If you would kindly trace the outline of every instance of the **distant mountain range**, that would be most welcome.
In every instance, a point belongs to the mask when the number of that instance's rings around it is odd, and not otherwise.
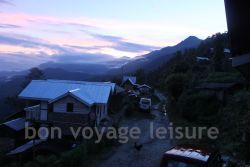
[[[143,69],[147,72],[156,69],[164,63],[165,63],[172,58],[174,53],[178,51],[182,51],[188,48],[195,48],[203,41],[195,36],[191,36],[174,46],[170,46],[163,48],[160,50],[153,51],[145,55],[135,57],[135,58],[124,57],[120,58],[110,58],[106,61],[104,61],[93,63],[85,62],[87,63],[64,63],[50,62],[44,63],[39,66],[45,73],[46,77],[50,78],[61,79],[73,79],[81,78],[81,80],[92,78],[96,76],[102,76],[119,75],[123,73],[132,73],[139,69]],[[13,76],[20,75],[25,75],[28,71],[15,72],[11,72],[7,71],[6,72],[2,71],[0,74],[0,81],[7,80],[11,79]]]
[[[169,46],[149,53],[145,55],[134,57],[136,58],[123,57],[118,59],[110,60],[105,62],[92,64],[88,63],[83,64],[81,63],[66,64],[64,63],[57,63],[49,62],[38,66],[42,69],[50,68],[52,70],[53,68],[60,69],[71,72],[77,72],[84,73],[90,75],[117,75],[122,73],[122,71],[125,73],[132,73],[136,71],[138,69],[143,69],[146,71],[151,71],[158,68],[161,65],[169,60],[174,56],[173,54],[178,51],[182,51],[189,48],[196,48],[203,41],[195,36],[191,36],[189,37],[178,44],[174,46]]]
[[[91,75],[100,75],[105,74],[111,69],[115,68],[119,68],[121,67],[130,61],[132,61],[133,60],[128,57],[124,57],[120,58],[115,58],[111,60],[101,62],[97,63],[62,63],[50,62],[44,63],[39,66],[39,68],[43,70],[49,68],[52,70],[53,69],[61,69],[70,72],[79,72]]]
[[[0,71],[0,82],[3,81],[7,81],[12,79],[13,77],[18,76],[22,76],[27,74],[28,73],[28,69],[27,71]]]

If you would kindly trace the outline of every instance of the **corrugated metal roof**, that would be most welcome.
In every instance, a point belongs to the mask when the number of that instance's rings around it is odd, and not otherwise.
[[[206,57],[196,57],[197,60],[204,61],[209,61],[210,59]]]
[[[73,95],[90,104],[95,103],[107,103],[111,91],[112,93],[115,88],[115,84],[114,83],[106,82],[94,82],[76,81],[54,80],[33,80],[19,95],[20,98],[29,99],[43,100],[50,101],[60,97],[67,93],[71,93]]]
[[[246,54],[246,55],[237,56],[232,58],[232,66],[235,67],[240,66],[245,64],[250,63],[250,54]]]
[[[224,53],[226,53],[230,54],[231,52],[231,50],[227,48],[224,48]]]
[[[131,83],[136,84],[136,77],[134,76],[123,76],[123,83],[127,81],[128,80],[130,80],[130,82],[133,82]]]
[[[151,87],[145,84],[141,85],[138,87],[141,88],[145,87],[151,89]]]
[[[25,119],[23,118],[19,118],[3,123],[6,127],[7,125],[8,127],[17,131],[21,130],[25,128]]]
[[[34,140],[34,141],[32,140],[21,146],[16,148],[16,149],[13,150],[8,153],[7,155],[13,155],[17,154],[22,153],[30,149],[34,146],[39,144],[43,142],[45,140],[38,139],[40,140]]]
[[[113,92],[115,89],[116,84],[111,82],[96,82],[82,81],[65,80],[59,80],[49,79],[45,81],[55,82],[59,82],[68,83],[73,84],[71,83],[76,84],[87,84],[96,85],[105,86],[103,85],[111,86]]]

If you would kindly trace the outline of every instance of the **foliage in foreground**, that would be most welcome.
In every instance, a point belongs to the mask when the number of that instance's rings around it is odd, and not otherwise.
[[[240,90],[236,90],[230,94],[225,95],[224,101],[219,100],[219,99],[215,92],[211,91],[205,93],[196,89],[200,84],[213,82],[220,83],[226,83],[243,82],[245,81],[241,74],[231,67],[229,59],[223,52],[223,48],[228,48],[227,34],[217,34],[207,39],[196,49],[188,49],[182,52],[177,53],[170,61],[159,69],[149,74],[152,79],[151,84],[166,93],[170,97],[168,102],[169,104],[170,120],[173,119],[177,122],[176,126],[182,126],[186,124],[190,126],[204,126],[209,127],[214,126],[219,128],[220,132],[219,138],[214,141],[209,140],[193,141],[188,141],[194,144],[201,143],[206,144],[211,143],[224,151],[236,154],[241,159],[246,159],[247,153],[250,153],[246,144],[243,139],[250,126],[250,117],[248,113],[250,100],[248,91],[244,88]],[[207,62],[197,62],[195,58],[201,56],[211,59]]]

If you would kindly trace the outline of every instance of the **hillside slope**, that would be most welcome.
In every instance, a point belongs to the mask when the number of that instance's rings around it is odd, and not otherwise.
[[[191,36],[189,37],[178,44],[174,46],[170,46],[163,48],[160,50],[158,50],[151,52],[150,53],[139,57],[139,56],[134,60],[126,64],[122,67],[124,69],[119,68],[114,70],[111,70],[109,73],[116,75],[116,74],[120,74],[123,69],[124,74],[125,73],[133,73],[137,70],[139,69],[143,69],[147,72],[154,70],[161,66],[163,64],[170,60],[174,55],[172,55],[178,51],[182,51],[186,49],[192,48],[196,48],[197,47],[201,44],[202,40],[194,36]]]

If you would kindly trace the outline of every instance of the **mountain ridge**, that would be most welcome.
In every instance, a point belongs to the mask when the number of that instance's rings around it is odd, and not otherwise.
[[[39,65],[38,67],[46,71],[47,75],[50,70],[52,73],[54,68],[55,70],[53,77],[57,77],[55,74],[61,74],[58,72],[60,68],[62,72],[74,72],[80,74],[80,73],[84,74],[88,74],[88,79],[90,75],[97,76],[104,75],[102,76],[109,75],[118,75],[124,73],[133,73],[139,69],[143,69],[147,72],[155,69],[172,58],[174,53],[178,51],[182,51],[185,49],[198,47],[202,40],[194,36],[190,36],[179,43],[173,46],[168,46],[163,48],[159,50],[155,50],[147,54],[135,57],[136,58],[130,58],[125,56],[113,60],[109,60],[101,63],[76,63],[54,62],[47,62]],[[26,74],[27,70],[19,72],[0,72],[0,79],[4,80],[9,75],[14,76],[14,74]],[[58,76],[60,78],[62,76]]]
[[[141,69],[145,70],[147,72],[151,71],[157,68],[162,64],[166,63],[168,61],[174,56],[173,54],[178,51],[182,51],[186,49],[192,48],[196,48],[197,47],[201,44],[202,40],[194,36],[189,36],[189,37],[185,39],[179,43],[173,46],[169,46],[162,48],[163,49],[153,51],[145,55],[139,56],[141,57],[133,61],[131,61],[124,65],[122,68],[114,70],[109,71],[110,74],[116,75],[122,72],[125,73],[134,73],[136,70]]]

